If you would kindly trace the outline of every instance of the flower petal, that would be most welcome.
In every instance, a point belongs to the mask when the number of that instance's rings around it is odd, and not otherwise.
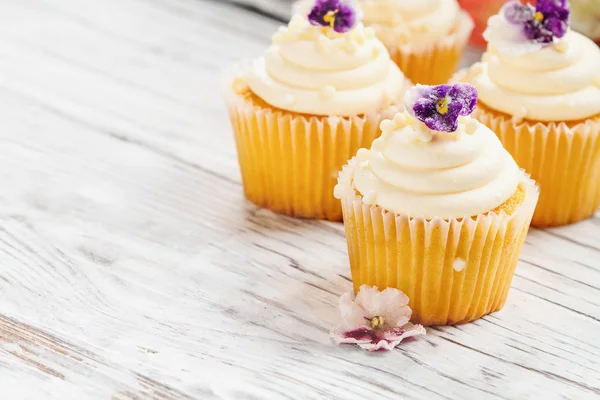
[[[405,339],[411,337],[417,336],[426,335],[426,331],[424,327],[420,325],[415,325],[411,323],[408,323],[403,326],[399,328],[390,329],[385,331],[383,336],[386,340],[391,341],[396,341],[400,342]]]
[[[458,102],[450,102],[448,105],[448,109],[446,113],[442,115],[436,112],[431,115],[421,120],[427,127],[433,130],[443,132],[455,132],[458,128],[458,118],[462,109],[462,105]]]
[[[375,331],[370,328],[366,327],[350,330],[342,330],[338,328],[333,329],[330,333],[330,335],[334,341],[338,344],[349,344],[370,343],[375,340],[380,340],[375,333]]]
[[[501,8],[500,15],[503,15],[506,19],[506,20],[512,24],[519,24],[521,25],[529,21],[531,21],[534,15],[535,9],[529,5],[524,5],[517,1],[512,1],[507,3]]]
[[[343,33],[348,31],[352,29],[355,25],[357,20],[355,10],[351,6],[344,4],[340,4],[338,11],[335,18],[334,25],[334,30],[339,33]]]
[[[388,288],[380,292],[376,287],[364,285],[360,288],[355,300],[349,292],[340,297],[340,311],[342,315],[342,324],[331,330],[330,336],[338,344],[356,344],[369,351],[382,350],[391,350],[403,340],[409,337],[425,334],[424,328],[419,325],[414,325],[409,322],[412,310],[408,306],[409,298],[398,289]],[[370,324],[370,317],[379,316],[384,319],[383,328],[372,328]],[[454,102],[455,107],[462,108],[460,102]]]
[[[524,34],[523,28],[515,29],[515,25],[506,20],[502,15],[493,15],[488,21],[488,25],[483,35],[484,39],[489,43],[493,45],[494,49],[500,53],[511,56],[519,56],[528,53],[537,51],[544,47],[542,43],[530,41]]]
[[[307,18],[310,23],[317,26],[328,27],[332,26],[335,31],[339,33],[344,33],[350,31],[360,19],[360,12],[353,1],[333,0],[316,0]],[[333,19],[326,18],[328,17]]]
[[[426,96],[428,86],[419,84],[418,84],[406,90],[404,97],[404,103],[406,110],[410,115],[415,116],[414,106],[420,99]]]
[[[379,310],[379,315],[383,316],[386,326],[393,327],[401,326],[405,324],[409,321],[412,314],[412,309],[408,306],[409,300],[408,296],[398,289],[391,288],[387,288],[376,297],[374,306]]]
[[[342,323],[340,327],[343,330],[349,330],[367,326],[369,322],[364,318],[368,317],[365,309],[361,307],[358,303],[354,301],[350,293],[345,293],[340,297],[339,304],[340,312],[342,320]]]
[[[400,342],[401,341],[389,342],[385,340],[381,340],[375,343],[371,342],[372,343],[358,343],[359,346],[364,349],[368,351],[373,351],[384,350],[389,351],[394,349]]]
[[[473,85],[466,83],[459,82],[453,85],[448,94],[453,101],[460,103],[461,107],[459,115],[463,116],[467,116],[471,114],[475,108],[477,102],[478,94],[477,90]]]

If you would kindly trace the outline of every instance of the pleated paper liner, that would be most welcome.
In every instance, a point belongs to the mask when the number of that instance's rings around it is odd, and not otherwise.
[[[509,116],[490,109],[480,102],[472,116],[495,132],[521,168],[525,169],[540,186],[540,199],[532,221],[533,226],[558,226],[573,223],[592,216],[600,206],[600,115],[585,120],[565,123],[525,121],[518,123],[512,122]]]
[[[234,132],[245,196],[252,203],[279,213],[296,217],[342,221],[341,203],[332,196],[340,169],[361,147],[370,147],[372,141],[380,135],[379,125],[382,120],[393,117],[398,110],[398,106],[391,106],[382,111],[351,117],[315,116],[298,114],[274,108],[265,103],[246,88],[236,86],[232,77],[240,76],[242,65],[231,71],[225,88],[227,104]]]
[[[417,49],[409,43],[394,46],[386,44],[391,57],[400,68],[408,79],[415,83],[434,85],[447,83],[458,67],[463,54],[474,26],[472,19],[467,13],[462,12],[455,31],[449,35],[434,43],[427,47]]]
[[[408,295],[413,313],[411,321],[425,325],[445,325],[469,322],[502,308],[505,302],[515,269],[539,195],[536,184],[523,172],[521,184],[525,197],[512,214],[490,212],[474,217],[447,220],[436,218],[429,220],[404,216],[362,203],[362,197],[353,189],[352,184],[357,161],[353,158],[340,174],[336,195],[341,198],[354,290],[365,284],[383,289],[387,287],[398,288]]]

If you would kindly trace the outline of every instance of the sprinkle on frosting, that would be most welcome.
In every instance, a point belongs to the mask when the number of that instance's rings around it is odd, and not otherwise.
[[[561,53],[565,53],[569,50],[569,46],[568,42],[564,41],[561,41],[554,43],[554,48],[557,52]]]
[[[550,44],[556,43],[565,36],[569,27],[569,16],[570,10],[567,0],[537,0],[535,8],[529,4],[524,5],[517,1],[508,2],[502,8],[499,14],[490,18],[487,29],[483,34],[488,42],[494,42],[501,53],[518,55],[538,50]],[[561,51],[559,46],[556,50]]]
[[[284,104],[287,106],[291,106],[295,104],[295,98],[293,95],[289,94],[286,94],[284,98]]]
[[[477,121],[473,119],[469,119],[465,124],[465,129],[466,133],[470,135],[474,134],[477,130],[479,126],[478,122]]]
[[[394,121],[385,119],[387,120],[383,120],[380,124],[380,130],[383,132],[388,132],[394,130],[396,127],[396,125]]]
[[[321,92],[321,96],[326,99],[330,99],[331,98],[335,95],[336,91],[336,89],[332,86],[324,86]]]
[[[376,204],[376,192],[374,191],[369,191],[363,198],[363,202],[366,204],[372,205]]]
[[[350,31],[358,21],[356,9],[346,1],[340,0],[316,0],[308,16],[308,20],[312,25],[332,28],[335,32],[342,33]]]
[[[432,130],[446,132],[454,132],[459,128],[458,120],[459,116],[469,116],[474,109],[477,102],[477,90],[472,85],[465,83],[459,83],[452,85],[442,85],[434,86],[418,85],[410,89],[406,92],[404,101],[408,112]]]
[[[233,89],[235,93],[240,94],[245,92],[248,90],[247,77],[243,76],[241,76],[236,78],[233,84]]]

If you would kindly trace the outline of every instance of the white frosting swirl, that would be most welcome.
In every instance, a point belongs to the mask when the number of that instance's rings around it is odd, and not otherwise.
[[[405,80],[401,71],[391,60],[389,54],[382,43],[376,38],[374,32],[360,23],[352,30],[344,34],[337,33],[331,29],[313,26],[305,19],[295,15],[287,28],[283,28],[274,35],[272,44],[264,57],[255,61],[248,75],[248,85],[254,93],[273,106],[290,111],[307,114],[348,116],[362,114],[382,109],[397,102],[403,94]]]
[[[600,113],[600,50],[594,42],[580,34],[570,30],[560,41],[553,45],[547,46],[539,50],[519,55],[508,55],[495,51],[493,41],[489,44],[487,53],[483,57],[483,62],[472,70],[470,81],[478,89],[480,101],[494,109],[511,115],[538,121],[570,121],[588,118]]]
[[[388,121],[382,122],[383,136],[374,142],[370,150],[361,149],[357,155],[360,162],[354,176],[354,184],[366,204],[375,204],[389,211],[413,217],[433,218],[440,217],[445,219],[466,217],[488,212],[503,204],[513,195],[519,185],[519,168],[493,132],[483,125],[470,117],[459,117],[459,130],[453,134],[438,132],[423,136],[420,131],[430,131],[422,124],[406,113],[396,117],[394,125]]]
[[[433,42],[444,37],[454,30],[458,23],[460,15],[460,8],[456,0],[358,0],[363,13],[363,20],[366,25],[374,28],[378,36],[386,45],[391,46],[409,43],[417,48],[429,45]],[[302,0],[295,4],[294,10],[297,14],[306,15],[315,0]]]

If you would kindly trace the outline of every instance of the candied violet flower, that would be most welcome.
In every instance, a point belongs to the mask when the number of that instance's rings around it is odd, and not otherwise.
[[[458,83],[453,85],[444,85],[434,86],[418,85],[408,90],[405,95],[404,101],[407,111],[416,118],[425,124],[429,128],[436,131],[453,132],[458,129],[458,116],[469,116],[474,109],[477,102],[477,91],[474,86],[467,83]]]
[[[531,4],[524,5],[517,1],[508,2],[502,8],[499,14],[490,18],[484,37],[489,42],[494,44],[502,53],[517,55],[537,50],[563,37],[568,30],[570,9],[567,0],[537,0],[535,9]]]
[[[339,303],[342,323],[331,331],[331,336],[337,344],[356,344],[369,351],[384,350],[391,350],[406,338],[426,334],[425,329],[420,325],[414,325],[409,322],[412,312],[408,305],[409,299],[404,293],[397,289],[388,288],[380,292],[377,288],[363,285],[354,300],[349,292],[341,296]]]
[[[326,27],[330,27],[339,33],[344,33],[352,29],[358,20],[357,13],[354,7],[342,0],[317,0],[308,15],[309,22],[313,25]]]

